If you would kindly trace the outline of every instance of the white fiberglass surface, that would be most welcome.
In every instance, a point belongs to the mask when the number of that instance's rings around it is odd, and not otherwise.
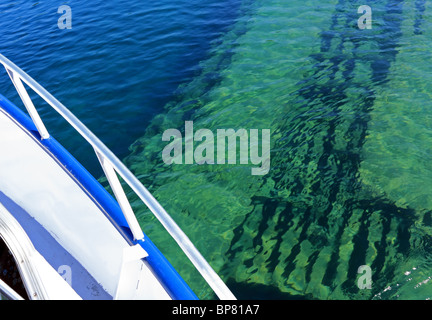
[[[82,299],[89,300],[106,300],[112,298],[72,255],[67,252],[52,236],[49,232],[25,211],[0,191],[0,208],[3,206],[17,221],[20,226],[24,231],[34,247],[41,256],[49,263],[52,268],[58,272],[58,276],[62,275],[64,278]],[[58,293],[55,298],[58,299]],[[3,237],[3,232],[0,236]]]
[[[0,190],[25,210],[41,224],[71,255],[75,257],[104,288],[111,296],[115,295],[122,265],[123,249],[129,247],[128,243],[107,219],[94,202],[90,199],[76,183],[41,146],[21,127],[0,109]],[[164,291],[154,279],[149,279],[149,285],[160,287],[156,291],[166,295]]]

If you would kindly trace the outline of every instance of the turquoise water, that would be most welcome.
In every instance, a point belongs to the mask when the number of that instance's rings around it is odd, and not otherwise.
[[[75,113],[118,154],[168,211],[239,298],[264,299],[426,299],[431,297],[432,254],[430,247],[432,234],[431,153],[432,137],[430,107],[430,42],[432,29],[429,3],[421,0],[327,1],[238,0],[234,1],[163,1],[145,6],[129,1],[97,2],[90,8],[81,1],[69,1],[73,11],[73,30],[58,30],[56,7],[51,1],[0,5],[3,53],[31,74]],[[270,130],[270,171],[264,175],[251,175],[251,164],[184,164],[165,164],[161,153],[168,143],[161,138],[167,129],[177,129],[185,136],[185,121],[193,121],[194,130],[207,129],[214,133],[219,129]],[[213,295],[151,214],[129,193],[137,216],[144,230],[161,249],[201,298],[212,299]],[[359,30],[357,8],[369,4],[373,14],[372,29]],[[41,105],[49,128],[66,140],[70,133]],[[99,173],[78,140],[68,140],[65,144],[74,150],[80,160]],[[371,289],[359,289],[359,266],[369,266],[371,273]]]

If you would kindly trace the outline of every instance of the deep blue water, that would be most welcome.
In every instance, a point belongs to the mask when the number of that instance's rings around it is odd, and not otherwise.
[[[143,135],[148,124],[155,114],[160,113],[166,103],[171,100],[179,85],[187,82],[200,71],[199,62],[206,58],[209,49],[234,22],[238,13],[241,0],[186,0],[170,1],[166,0],[146,2],[131,0],[108,1],[98,0],[89,2],[84,0],[66,1],[37,1],[19,0],[0,4],[0,52],[23,69],[41,84],[77,116],[120,158],[126,157],[130,144]],[[41,102],[38,107],[49,131],[68,148],[74,151],[74,155],[81,161],[87,162],[89,150],[82,146],[82,140],[73,136],[69,128]],[[72,8],[72,29],[59,30],[57,23],[61,15],[57,13],[58,7],[65,4]],[[16,103],[21,103],[7,77],[2,77],[0,90]],[[95,174],[101,173],[93,158],[88,164]]]

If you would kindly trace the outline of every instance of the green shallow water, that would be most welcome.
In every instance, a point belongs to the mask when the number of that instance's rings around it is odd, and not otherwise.
[[[432,133],[428,111],[430,104],[430,55],[428,45],[432,29],[428,4],[423,1],[299,1],[257,0],[244,3],[241,16],[210,53],[210,58],[201,63],[202,73],[178,89],[178,95],[151,122],[144,136],[132,145],[126,163],[161,203],[239,298],[260,299],[427,299],[432,294],[429,278],[432,270],[430,249],[432,226],[430,184],[432,172],[430,157]],[[179,164],[165,165],[162,160],[162,150],[168,144],[162,140],[163,131],[173,128],[184,131],[185,121],[194,121],[194,129],[271,129],[271,172],[262,176],[251,175],[251,164]],[[133,206],[144,230],[161,249],[201,298],[215,298],[156,220],[137,200]],[[373,9],[373,29],[359,31],[357,7],[368,3]],[[371,266],[372,290],[359,290],[357,268],[362,265]]]

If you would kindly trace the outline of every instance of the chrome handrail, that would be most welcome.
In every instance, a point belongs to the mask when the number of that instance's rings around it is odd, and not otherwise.
[[[220,299],[234,300],[236,299],[227,286],[212,268],[181,229],[165,210],[152,195],[120,160],[75,116],[61,103],[44,88],[20,68],[5,57],[0,54],[0,62],[5,68],[20,96],[42,139],[48,139],[50,136],[33,103],[21,81],[25,83],[43,99],[73,127],[94,149],[117,200],[128,223],[135,240],[142,240],[144,235],[135,216],[119,180],[116,174],[117,172],[129,186],[157,218],[177,243],[195,267]]]

